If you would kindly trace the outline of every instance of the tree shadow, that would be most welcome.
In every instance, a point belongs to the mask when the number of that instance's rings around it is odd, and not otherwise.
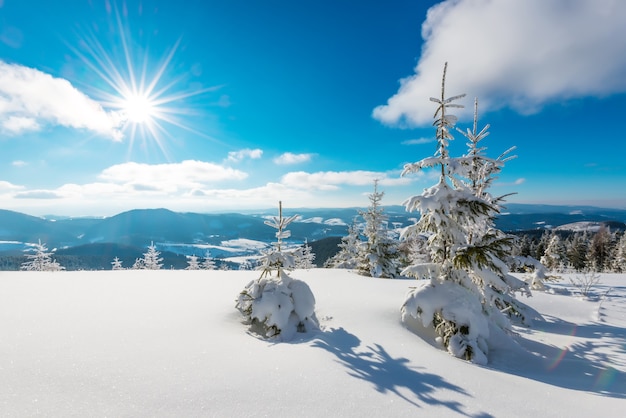
[[[554,317],[546,316],[546,321],[536,322],[533,330],[541,332],[572,336],[572,342],[566,346],[559,347],[519,336],[518,342],[524,349],[528,356],[519,367],[510,367],[502,363],[494,368],[503,371],[564,388],[595,393],[601,395],[626,399],[626,373],[617,368],[626,369],[626,329],[601,323],[576,324]]]
[[[410,360],[403,358],[394,358],[379,344],[362,348],[360,339],[342,328],[319,333],[313,342],[312,346],[324,349],[334,355],[339,363],[346,367],[350,376],[370,382],[379,393],[393,393],[416,407],[421,407],[420,403],[443,406],[455,412],[467,416],[471,416],[462,411],[463,405],[456,401],[444,401],[436,398],[436,391],[444,389],[470,396],[463,388],[450,383],[438,375],[422,372],[409,365]],[[473,417],[492,417],[486,413],[482,413]]]

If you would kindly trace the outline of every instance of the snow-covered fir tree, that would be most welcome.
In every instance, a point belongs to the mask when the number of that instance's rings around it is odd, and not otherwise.
[[[194,255],[192,255],[187,257],[187,265],[186,270],[200,270],[200,264],[198,256]]]
[[[550,239],[544,251],[544,254],[539,261],[550,271],[562,271],[567,263],[566,258],[566,250],[560,236],[554,231],[550,234]]]
[[[133,262],[133,266],[130,268],[133,270],[138,270],[145,269],[144,259],[142,258],[136,258],[134,264]]]
[[[530,317],[538,314],[515,298],[515,292],[530,295],[528,284],[510,274],[508,266],[511,262],[515,245],[514,237],[506,234],[496,228],[495,222],[505,198],[510,195],[494,196],[488,191],[506,163],[517,156],[509,154],[516,148],[511,147],[495,159],[490,158],[485,155],[486,148],[481,143],[489,134],[489,124],[478,130],[478,100],[475,98],[473,128],[461,133],[467,138],[468,151],[462,164],[468,169],[464,175],[460,173],[458,180],[472,191],[475,197],[483,200],[487,205],[484,213],[471,220],[465,227],[468,245],[466,249],[460,248],[457,254],[458,258],[457,263],[469,269],[470,275],[481,291],[484,309],[492,316],[498,316],[500,311],[505,312],[507,316],[528,324],[530,324]]]
[[[250,331],[270,339],[291,340],[297,332],[307,332],[319,327],[315,312],[315,299],[309,286],[303,281],[291,278],[287,273],[285,269],[293,269],[295,265],[295,257],[293,253],[285,251],[282,246],[283,240],[290,236],[290,232],[284,228],[295,219],[297,215],[286,218],[282,217],[282,202],[279,202],[279,215],[265,221],[265,224],[276,229],[276,241],[270,250],[263,254],[259,268],[261,275],[258,279],[251,281],[239,295],[235,306],[244,316],[244,322],[250,326]]]
[[[143,254],[143,258],[137,258],[132,268],[133,269],[139,269],[156,270],[161,269],[162,265],[163,258],[159,257],[160,253],[156,248],[153,242],[149,245],[147,252]]]
[[[370,204],[367,210],[359,212],[365,222],[363,233],[365,240],[359,245],[359,260],[357,266],[358,272],[363,275],[380,278],[393,278],[399,275],[399,264],[398,260],[399,256],[397,241],[389,236],[388,219],[380,203],[385,193],[378,190],[378,180],[374,180],[374,191],[369,196]]]
[[[612,271],[619,273],[626,272],[626,232],[621,234],[622,235],[618,242],[617,241],[616,247],[612,261]]]
[[[115,257],[113,261],[111,263],[112,266],[112,270],[123,270],[122,261],[117,257]]]
[[[338,246],[340,249],[337,253],[325,262],[324,267],[329,268],[353,269],[357,267],[361,242],[359,234],[359,230],[356,217],[348,228],[348,234],[342,238]]]
[[[602,225],[591,240],[588,253],[588,262],[594,272],[602,272],[608,270],[610,263],[610,257],[612,236],[609,228],[604,225]]]
[[[566,254],[568,267],[575,271],[581,272],[585,270],[587,265],[587,258],[589,239],[588,233],[586,232],[572,234],[566,241]]]
[[[38,240],[38,243],[33,245],[34,254],[26,254],[27,261],[21,264],[21,270],[34,271],[60,271],[65,269],[56,260],[52,258],[54,251],[49,251],[45,243],[42,244],[41,240]]]
[[[215,260],[213,259],[211,255],[210,250],[206,250],[203,260],[201,264],[201,268],[205,270],[215,270],[216,268]]]
[[[307,241],[306,238],[300,255],[296,260],[296,268],[305,269],[310,269],[316,267],[314,261],[316,256],[313,252],[311,247],[308,243],[308,239]]]
[[[424,327],[433,328],[443,346],[453,355],[481,364],[487,363],[488,345],[491,330],[506,329],[510,320],[499,310],[514,306],[519,313],[524,307],[516,304],[512,292],[525,286],[510,275],[503,260],[507,255],[511,240],[493,227],[493,220],[499,209],[496,198],[491,197],[485,190],[492,175],[500,171],[503,161],[479,156],[478,148],[459,158],[449,156],[449,142],[454,139],[451,133],[458,119],[448,112],[448,108],[463,107],[453,102],[465,96],[445,97],[446,63],[443,74],[440,98],[431,98],[437,105],[435,116],[437,147],[435,155],[404,167],[403,176],[429,168],[439,170],[439,182],[419,195],[409,198],[405,203],[407,211],[420,211],[420,221],[405,230],[403,237],[427,234],[431,263],[415,262],[402,271],[405,275],[427,279],[410,291],[401,309],[403,320],[419,319]],[[485,138],[485,130],[477,132],[476,128],[469,133],[477,138]],[[504,301],[505,306],[497,306]]]

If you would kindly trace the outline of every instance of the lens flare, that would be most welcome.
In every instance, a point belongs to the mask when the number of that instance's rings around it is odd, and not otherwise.
[[[189,73],[181,73],[176,76],[171,76],[173,59],[182,40],[178,39],[165,53],[156,64],[149,54],[140,47],[131,46],[130,28],[123,22],[117,7],[114,2],[110,12],[117,28],[115,41],[109,50],[117,51],[119,56],[115,56],[107,50],[96,36],[93,31],[81,37],[80,48],[68,45],[78,58],[104,83],[102,88],[90,84],[85,86],[102,105],[121,134],[120,138],[129,140],[129,152],[133,149],[136,142],[141,140],[143,148],[154,143],[167,157],[166,140],[173,139],[172,129],[179,128],[204,138],[219,142],[214,138],[192,127],[187,117],[199,114],[188,106],[186,99],[218,90],[222,86],[214,86],[206,88],[187,88]]]

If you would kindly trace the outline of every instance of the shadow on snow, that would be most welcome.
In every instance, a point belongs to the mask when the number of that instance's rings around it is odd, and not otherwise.
[[[575,324],[553,317],[547,317],[545,321],[537,321],[533,327],[536,331],[572,337],[570,343],[560,347],[524,338],[517,339],[519,343],[530,355],[524,360],[525,364],[515,368],[509,367],[502,363],[496,368],[503,371],[564,388],[591,392],[617,398],[626,398],[626,373],[614,367],[626,368],[626,329],[602,323]]]
[[[371,383],[379,393],[391,392],[415,406],[420,408],[420,402],[430,405],[441,405],[457,413],[467,416],[462,410],[463,405],[455,401],[444,401],[437,399],[435,395],[438,390],[447,390],[470,396],[464,389],[445,381],[442,377],[433,374],[421,372],[408,364],[409,360],[405,358],[394,358],[379,344],[362,348],[360,339],[342,328],[318,333],[311,345],[323,349],[334,355],[340,364],[346,367],[349,375]],[[491,415],[483,413],[474,417],[490,417]]]

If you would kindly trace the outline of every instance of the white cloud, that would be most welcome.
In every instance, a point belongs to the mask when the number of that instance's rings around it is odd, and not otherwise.
[[[359,171],[345,171],[339,172],[333,171],[310,173],[302,171],[288,173],[282,177],[281,183],[290,187],[312,190],[338,190],[342,185],[349,186],[373,186],[374,180],[379,180],[380,185],[390,186],[405,185],[413,181],[408,178],[393,178],[384,173],[358,170]]]
[[[6,119],[2,120],[2,127],[4,132],[10,134],[16,135],[26,131],[36,131],[40,129],[40,125],[34,118],[21,116],[9,115]]]
[[[23,189],[23,186],[18,186],[6,181],[0,181],[0,193],[15,192],[15,191]]]
[[[263,153],[262,149],[251,149],[247,148],[237,151],[229,152],[228,154],[227,161],[234,162],[239,162],[246,158],[255,159],[260,159]]]
[[[586,96],[600,97],[626,91],[626,2],[615,0],[580,0],[558,1],[534,0],[515,1],[503,0],[447,0],[431,8],[422,27],[422,35],[425,40],[415,74],[402,80],[400,89],[387,103],[374,109],[373,116],[384,123],[393,124],[424,125],[432,122],[433,106],[428,98],[439,97],[443,64],[449,62],[446,88],[447,96],[465,93],[478,98],[482,111],[508,107],[523,113],[536,112],[546,103]],[[466,109],[460,116],[469,115],[472,109]]]
[[[152,165],[132,162],[111,166],[103,171],[98,178],[106,182],[125,185],[137,192],[152,192],[161,191],[166,193],[197,188],[217,182],[232,180],[242,180],[249,176],[245,172],[216,164],[207,162],[192,160],[187,160],[179,163],[157,164]]]
[[[420,145],[425,144],[432,143],[436,141],[435,137],[430,138],[426,138],[422,138],[412,139],[406,140],[401,143],[404,145]]]
[[[293,202],[312,198],[308,192],[292,188],[283,184],[270,182],[262,186],[244,189],[207,189],[194,191],[193,196],[201,196],[213,202],[221,202],[222,205],[233,207],[238,206],[259,208],[276,206],[279,200],[283,200]]]
[[[20,160],[16,160],[11,163],[14,167],[23,167],[28,165],[29,164],[24,161]]]
[[[9,64],[0,60],[0,125],[4,132],[15,134],[30,130],[37,130],[46,124],[58,125],[76,129],[86,129],[108,137],[115,140],[121,140],[122,134],[118,128],[120,122],[114,113],[107,113],[98,102],[94,101],[71,85],[67,80],[55,77],[35,69],[15,64]]]
[[[283,165],[287,165],[298,164],[310,161],[314,154],[306,153],[299,154],[295,154],[290,152],[286,152],[277,157],[273,160],[275,164]]]

